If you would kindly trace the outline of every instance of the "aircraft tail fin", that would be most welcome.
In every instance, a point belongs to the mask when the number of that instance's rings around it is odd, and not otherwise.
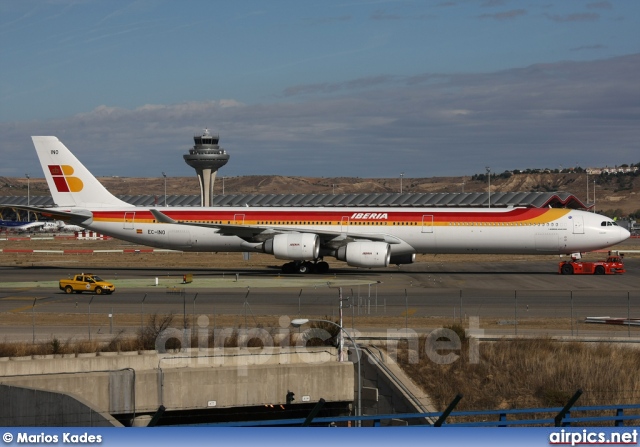
[[[53,199],[55,204],[62,207],[100,208],[109,207],[130,207],[134,206],[119,199],[109,192],[70,151],[56,136],[33,136],[32,139]]]

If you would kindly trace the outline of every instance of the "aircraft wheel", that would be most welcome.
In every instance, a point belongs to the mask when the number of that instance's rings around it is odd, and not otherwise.
[[[605,273],[605,268],[602,266],[596,266],[594,273],[596,275],[604,275]]]
[[[569,264],[564,264],[561,269],[561,273],[564,275],[572,275],[574,272],[573,266],[572,266]]]
[[[302,274],[311,273],[313,270],[313,264],[309,262],[301,262],[297,267],[297,271]]]
[[[95,292],[97,295],[101,295],[103,293],[103,289],[99,287],[96,287]]]
[[[287,263],[282,266],[282,272],[286,274],[294,273],[295,271],[295,264],[291,262]]]
[[[328,272],[329,270],[329,265],[327,262],[321,261],[322,262],[318,262],[315,266],[315,272],[319,274],[324,274]]]
[[[73,288],[70,286],[66,286],[64,290],[65,290],[65,293],[70,294],[73,292]]]

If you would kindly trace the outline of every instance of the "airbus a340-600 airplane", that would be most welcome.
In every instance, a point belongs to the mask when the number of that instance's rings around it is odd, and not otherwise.
[[[355,267],[376,268],[413,262],[417,253],[554,254],[572,254],[606,248],[628,238],[631,234],[606,216],[578,210],[547,208],[450,208],[337,207],[333,208],[311,207],[136,207],[113,196],[57,138],[52,136],[34,136],[33,141],[56,207],[49,208],[21,207],[50,216],[62,219],[100,233],[143,245],[187,251],[260,252],[271,254],[278,259],[290,261],[283,266],[284,272],[326,272],[329,266],[322,258],[333,257]]]

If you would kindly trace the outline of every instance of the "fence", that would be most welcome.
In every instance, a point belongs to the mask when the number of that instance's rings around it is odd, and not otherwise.
[[[437,421],[434,425],[425,423],[425,427],[453,426],[458,427],[502,427],[519,426],[566,427],[574,425],[595,425],[600,426],[608,424],[618,427],[624,426],[633,421],[640,422],[640,404],[629,405],[594,406],[576,407],[569,409],[563,407],[455,412],[393,414],[389,415],[330,417],[314,418],[311,422],[308,418],[245,422],[206,424],[216,426],[254,427],[261,426],[301,426],[305,425],[324,426],[342,426],[347,425],[375,427],[392,424],[397,425],[399,421],[414,419],[426,420],[433,419]],[[478,419],[477,421],[453,422],[448,421],[455,418]],[[596,412],[597,416],[589,415]]]

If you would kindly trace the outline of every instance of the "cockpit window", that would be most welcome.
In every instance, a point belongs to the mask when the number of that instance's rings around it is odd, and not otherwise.
[[[618,225],[614,222],[610,221],[603,221],[602,223],[601,221],[601,226],[616,226]]]

